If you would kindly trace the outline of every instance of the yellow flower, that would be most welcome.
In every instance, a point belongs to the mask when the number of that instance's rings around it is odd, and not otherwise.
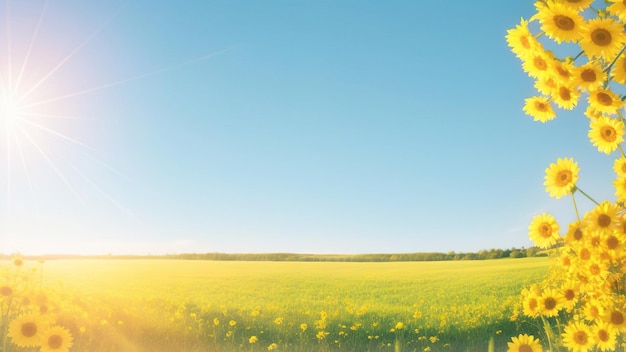
[[[41,352],[68,352],[73,344],[73,339],[71,334],[66,328],[59,326],[52,326],[43,333],[41,337]]]
[[[626,201],[626,176],[621,176],[617,178],[616,178],[613,183],[613,187],[615,188],[615,195],[617,196],[617,200],[618,202],[622,202]]]
[[[537,41],[528,28],[528,21],[526,21],[522,18],[519,25],[514,28],[507,31],[506,39],[509,47],[510,47],[512,52],[519,58],[522,59],[528,56],[531,52],[537,48],[541,48],[541,44]]]
[[[529,289],[524,289],[522,292],[523,302],[522,300],[523,308],[523,314],[529,317],[538,317],[540,312],[541,307],[539,305],[539,298],[541,294],[536,286],[533,286]]]
[[[615,306],[613,309],[607,310],[603,316],[603,320],[607,322],[614,329],[619,332],[626,332],[626,317],[625,312]]]
[[[575,42],[582,36],[583,32],[582,26],[584,23],[584,19],[574,8],[553,2],[546,6],[542,7],[538,12],[536,17],[541,24],[541,29],[549,38],[554,39],[557,43],[566,42]]]
[[[562,294],[563,299],[562,303],[564,308],[570,313],[578,301],[578,295],[579,291],[577,282],[572,281],[568,281],[562,285],[560,289],[560,293]]]
[[[589,95],[588,100],[589,105],[599,112],[610,114],[614,115],[623,105],[621,99],[615,93],[608,89],[597,88],[599,89],[591,91]]]
[[[268,349],[268,351],[277,349],[278,347],[279,346],[275,343],[273,343],[269,345],[267,349]]]
[[[607,1],[614,3],[608,7],[607,6],[607,11],[612,14],[618,17],[622,22],[626,22],[626,5],[623,0],[609,0]]]
[[[573,80],[572,85],[580,87],[584,91],[590,91],[595,89],[599,87],[603,83],[606,78],[606,73],[598,63],[594,61],[590,61],[582,66],[574,68]]]
[[[623,31],[623,25],[610,18],[595,18],[590,20],[583,26],[584,30],[579,43],[581,47],[589,58],[602,57],[608,60],[612,60],[620,51],[625,41],[626,37]]]
[[[549,167],[544,171],[546,172],[544,186],[546,186],[546,190],[550,195],[551,197],[560,198],[571,193],[575,187],[575,185],[578,180],[578,175],[579,169],[577,163],[571,158],[558,158],[556,163],[551,163]]]
[[[220,321],[219,320],[218,318],[214,318],[213,321],[214,326],[219,326]]]
[[[622,55],[621,55],[614,64],[611,71],[613,81],[614,81],[621,84],[626,84],[626,56]]]
[[[534,121],[539,121],[544,123],[555,118],[556,115],[552,107],[548,98],[535,96],[536,97],[527,98],[524,105],[523,109],[526,114],[534,118]]]
[[[620,120],[603,116],[599,118],[591,121],[588,136],[593,146],[597,147],[599,152],[605,153],[607,155],[617,149],[620,143],[624,141],[624,123]]]
[[[577,104],[578,100],[580,96],[580,92],[578,89],[565,85],[558,85],[554,91],[552,96],[552,100],[556,103],[558,107],[564,109],[568,110],[572,110]]]
[[[249,343],[252,344],[256,343],[258,340],[257,336],[251,336],[249,339]]]
[[[395,326],[395,330],[400,330],[404,328],[404,326],[403,322],[398,322]]]
[[[590,231],[597,231],[603,233],[610,233],[617,228],[619,224],[617,215],[618,207],[608,201],[604,201],[590,212],[586,213],[583,220]]]
[[[585,230],[582,223],[578,221],[574,221],[568,225],[568,231],[565,237],[565,242],[569,244],[570,246],[582,243],[585,236]]]
[[[277,317],[274,321],[274,323],[278,325],[282,325],[283,323],[283,318],[279,317]]]
[[[559,232],[559,226],[553,216],[549,214],[543,213],[543,214],[535,216],[529,226],[529,238],[534,241],[535,245],[541,248],[548,248],[555,244],[560,237]]]
[[[612,326],[606,322],[600,322],[595,326],[591,329],[592,335],[596,343],[596,347],[603,351],[613,351],[616,347],[617,333],[614,328],[610,327]]]
[[[542,294],[539,300],[540,308],[541,306],[541,314],[547,317],[552,317],[558,315],[559,310],[563,308],[563,298],[561,294],[557,290],[553,289],[546,289]]]
[[[581,11],[589,7],[593,0],[565,0],[559,2],[563,4],[564,5],[570,7],[578,11]]]
[[[535,339],[533,335],[521,334],[517,337],[511,337],[512,342],[507,342],[508,348],[507,352],[543,352],[542,347],[539,340]]]
[[[536,49],[529,53],[527,57],[522,60],[522,68],[530,77],[538,79],[546,79],[553,75],[550,64],[554,59],[553,55],[548,52],[541,49]]]
[[[23,315],[16,318],[10,323],[7,336],[11,338],[12,342],[19,347],[25,348],[26,347],[33,347],[39,345],[39,341],[43,328],[43,324],[39,317],[34,315]]]
[[[574,322],[566,326],[563,334],[562,335],[563,341],[563,345],[573,352],[586,352],[591,350],[594,345],[594,341],[593,336],[588,326],[581,322]]]
[[[301,325],[300,323],[300,328],[303,332],[307,330],[308,327],[307,324],[303,323]]]
[[[229,325],[232,327],[236,325],[237,323],[236,321],[232,320],[230,320]]]

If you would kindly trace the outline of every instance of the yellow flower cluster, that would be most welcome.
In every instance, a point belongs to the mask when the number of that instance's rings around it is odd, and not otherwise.
[[[70,331],[66,328],[57,324],[57,317],[50,307],[51,303],[45,293],[34,289],[34,271],[28,272],[23,269],[24,259],[20,254],[15,254],[12,259],[13,269],[0,273],[0,328],[8,333],[2,337],[2,344],[6,345],[9,341],[17,347],[26,349],[37,348],[42,352],[68,352],[73,345],[73,337]]]
[[[545,338],[551,347],[560,346],[572,351],[612,351],[622,348],[617,342],[626,339],[626,159],[621,144],[624,140],[625,122],[622,112],[624,97],[618,93],[626,84],[626,1],[608,0],[597,6],[592,7],[593,0],[546,0],[535,2],[536,14],[507,32],[506,39],[512,51],[522,62],[522,68],[533,79],[539,95],[525,99],[523,110],[537,121],[546,122],[557,117],[553,107],[570,110],[577,106],[582,95],[586,95],[587,106],[585,114],[590,120],[588,137],[593,146],[601,153],[608,155],[619,149],[621,155],[614,163],[616,200],[597,202],[577,186],[579,169],[573,158],[559,159],[547,168],[544,185],[551,197],[559,198],[571,194],[577,220],[568,225],[566,234],[560,235],[560,226],[552,215],[544,213],[533,218],[529,227],[529,236],[537,247],[543,248],[554,254],[555,265],[551,268],[548,278],[523,290],[520,309],[526,317],[542,320],[545,332]],[[508,342],[510,352],[543,350],[541,342],[532,335],[522,334]],[[597,205],[580,217],[574,195],[579,192]],[[575,56],[557,57],[549,46],[575,48]]]

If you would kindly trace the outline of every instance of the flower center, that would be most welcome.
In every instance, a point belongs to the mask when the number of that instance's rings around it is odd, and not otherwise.
[[[548,105],[544,103],[539,101],[535,101],[535,109],[538,111],[543,112],[547,112],[548,110]]]
[[[601,271],[600,267],[596,264],[592,264],[589,268],[590,273],[594,275],[599,275]]]
[[[576,241],[581,240],[583,236],[583,233],[581,229],[579,228],[577,228],[573,236]]]
[[[606,330],[602,329],[600,329],[599,331],[598,329],[597,337],[603,342],[605,342],[609,340],[610,336]]]
[[[581,259],[586,260],[590,259],[591,255],[590,251],[586,248],[581,249],[581,250],[579,255]]]
[[[11,287],[7,286],[2,286],[0,289],[0,294],[3,296],[9,296],[11,295],[13,291]]]
[[[541,71],[545,71],[548,67],[548,66],[545,60],[538,56],[536,56],[533,61],[534,67]]]
[[[61,347],[63,342],[63,340],[61,336],[57,335],[53,335],[49,337],[48,342],[48,346],[54,349],[57,349]]]
[[[531,47],[530,43],[527,36],[521,36],[520,38],[520,42],[522,46],[526,49],[530,49]]]
[[[606,241],[607,247],[610,249],[614,249],[618,247],[619,245],[619,241],[615,236],[611,235]]]
[[[570,289],[567,289],[565,292],[564,297],[569,301],[573,300],[575,298],[575,294],[574,290]]]
[[[562,187],[566,186],[571,183],[572,179],[572,174],[570,170],[562,170],[557,174],[556,179],[556,184],[558,187]]]
[[[576,343],[580,345],[586,345],[588,340],[588,338],[587,334],[583,331],[578,331],[574,334],[573,338]]]
[[[611,323],[615,325],[620,325],[624,323],[624,317],[622,313],[617,311],[613,311],[611,314]]]
[[[545,238],[547,238],[551,237],[552,233],[552,227],[548,224],[545,223],[541,225],[540,230],[540,235]]]
[[[523,344],[519,346],[518,351],[521,352],[533,352],[533,351],[532,347],[527,344]]]
[[[551,310],[555,308],[557,303],[555,299],[553,297],[549,297],[545,299],[544,304],[545,308],[549,310]]]
[[[535,298],[531,298],[533,299],[530,299],[528,303],[530,310],[535,310],[533,309],[537,308],[538,304],[537,300]]]
[[[611,223],[611,217],[605,214],[600,214],[597,221],[599,226],[602,227],[608,227]]]
[[[596,75],[595,71],[591,69],[586,69],[581,72],[580,76],[584,82],[595,82],[597,78]]]
[[[599,103],[603,105],[608,106],[612,105],[613,101],[613,99],[607,94],[602,92],[598,92],[596,96]]]
[[[30,337],[34,336],[37,332],[37,328],[36,324],[31,322],[28,322],[21,325],[21,332],[22,336],[29,337]]]
[[[570,90],[568,88],[564,87],[560,87],[559,90],[559,95],[563,101],[569,101],[571,98]]]
[[[617,136],[616,130],[613,127],[609,126],[603,126],[601,129],[601,133],[602,139],[606,141],[607,142],[613,142],[616,140]]]
[[[612,43],[612,37],[610,33],[610,32],[605,29],[601,28],[600,28],[593,30],[591,33],[591,38],[594,44],[598,45],[599,46],[606,46]]]
[[[560,29],[568,31],[574,29],[575,25],[574,21],[569,17],[561,15],[556,15],[552,18],[556,26]]]

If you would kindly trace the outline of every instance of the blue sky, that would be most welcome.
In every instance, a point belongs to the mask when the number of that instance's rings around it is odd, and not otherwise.
[[[0,79],[15,86],[23,66],[18,94],[35,87],[25,100],[32,122],[10,132],[5,123],[0,151],[2,194],[7,194],[0,206],[0,252],[94,254],[216,252],[379,253],[429,251],[463,251],[530,246],[526,229],[533,216],[544,211],[554,214],[564,229],[574,216],[570,199],[550,199],[543,186],[544,169],[559,157],[574,157],[581,168],[579,187],[600,199],[612,199],[612,158],[598,153],[586,138],[588,125],[582,106],[543,126],[522,113],[523,99],[535,94],[532,83],[506,45],[505,32],[533,14],[532,2],[482,2],[244,1],[151,2],[147,1],[3,1],[0,5]],[[591,210],[592,203],[578,197],[580,211]]]

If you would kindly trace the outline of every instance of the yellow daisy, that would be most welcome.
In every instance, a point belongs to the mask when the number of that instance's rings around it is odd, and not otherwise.
[[[609,154],[617,149],[620,143],[624,141],[624,123],[620,120],[603,116],[599,118],[591,121],[588,136],[592,144],[597,147],[599,152]]]
[[[559,2],[563,4],[564,5],[570,7],[578,11],[581,11],[585,9],[589,8],[590,4],[595,0],[564,0]]]
[[[533,117],[534,121],[539,121],[544,123],[555,118],[556,114],[553,109],[548,98],[535,96],[530,98],[525,99],[525,104],[523,108],[524,112],[529,116]]]
[[[616,82],[622,84],[626,84],[626,55],[622,54],[616,61],[612,67],[611,71],[612,75],[612,79]]]
[[[16,346],[24,348],[37,346],[43,329],[42,321],[37,315],[23,315],[16,318],[10,323],[7,335]]]
[[[571,158],[559,158],[556,163],[551,163],[549,167],[544,171],[546,172],[544,186],[546,186],[546,190],[550,195],[550,196],[558,199],[572,192],[579,177],[578,176],[579,169],[577,163]]]
[[[588,101],[591,106],[598,111],[609,114],[616,114],[619,109],[623,107],[623,103],[617,94],[608,89],[597,88],[599,89],[594,90],[589,94]]]
[[[548,248],[557,243],[560,238],[559,232],[559,226],[553,216],[549,214],[543,213],[543,214],[535,216],[529,226],[529,236],[531,240],[533,240],[536,246],[542,248]]]
[[[626,316],[625,312],[617,307],[613,307],[613,308],[606,311],[602,317],[604,321],[608,323],[612,328],[619,332],[626,332]]]
[[[579,286],[576,282],[569,280],[561,286],[560,291],[562,295],[563,299],[562,303],[564,308],[569,312],[571,312],[578,302]]]
[[[588,91],[593,90],[600,87],[606,78],[606,74],[602,68],[596,61],[591,61],[581,66],[574,68],[573,79],[573,85],[579,87],[584,91]]]
[[[537,90],[540,93],[544,95],[552,95],[554,91],[557,87],[557,84],[553,77],[546,76],[548,77],[543,77],[536,80],[535,81],[534,86]]]
[[[605,114],[599,111],[594,107],[590,105],[588,105],[588,106],[584,113],[586,117],[590,119],[590,120],[594,120],[602,116]]]
[[[521,334],[517,337],[511,337],[512,342],[507,342],[508,348],[507,352],[542,352],[542,346],[540,343],[539,339],[535,339],[533,335]]]
[[[626,36],[623,31],[623,25],[610,18],[595,18],[589,20],[583,27],[584,29],[583,34],[579,42],[581,47],[589,58],[602,57],[607,60],[613,59],[621,49],[626,40]]]
[[[606,322],[601,322],[591,328],[592,335],[596,343],[596,347],[603,351],[611,351],[615,350],[616,346],[617,338],[617,333],[611,325]]]
[[[565,236],[565,242],[570,246],[574,246],[582,243],[585,238],[585,229],[582,223],[583,222],[575,221],[568,225],[568,230]]]
[[[541,293],[535,284],[529,288],[525,288],[522,292],[522,297],[523,314],[529,317],[538,317],[541,311],[541,308],[539,304],[539,300]]]
[[[575,88],[565,85],[559,85],[555,90],[552,96],[552,100],[556,103],[558,107],[567,110],[572,110],[577,104],[580,95],[580,91]]]
[[[626,158],[622,156],[622,157],[617,158],[614,162],[613,167],[613,169],[617,175],[618,176],[626,176]]]
[[[73,338],[70,332],[65,328],[61,326],[52,326],[43,333],[41,337],[41,352],[68,352],[73,344]]]
[[[575,71],[575,67],[572,61],[569,59],[562,61],[558,59],[554,59],[551,63],[552,67],[552,71],[555,73],[555,77],[558,83],[562,85],[569,85],[573,79]]]
[[[528,56],[523,59],[522,66],[523,69],[530,77],[538,79],[547,78],[554,74],[551,68],[551,63],[554,58],[552,54],[546,51],[540,50],[533,50]]]
[[[590,212],[586,213],[583,220],[589,231],[595,231],[603,233],[609,233],[618,228],[619,224],[617,213],[618,210],[616,205],[611,203],[608,201],[604,201],[598,205]]]
[[[622,22],[626,22],[626,2],[625,4],[623,0],[607,0],[612,3],[614,3],[605,9],[610,13],[618,17]]]
[[[527,57],[534,50],[542,47],[533,35],[528,28],[528,22],[522,18],[519,25],[514,28],[507,31],[506,40],[511,50],[518,58],[523,59]]]
[[[617,200],[618,202],[622,202],[626,201],[626,176],[620,176],[615,179],[613,183],[613,186],[615,190],[615,195],[617,196]]]
[[[596,299],[589,299],[584,304],[583,311],[585,320],[587,320],[591,322],[595,322],[600,321],[601,317],[606,314],[606,310],[600,302]]]
[[[541,25],[541,29],[549,38],[554,39],[557,43],[566,42],[576,42],[582,35],[583,31],[582,26],[584,23],[584,18],[580,15],[576,9],[557,3],[550,3],[550,5],[542,7],[538,12],[536,16]]]
[[[568,348],[571,352],[585,352],[589,351],[593,348],[594,344],[594,340],[593,335],[589,327],[582,322],[573,322],[566,326],[563,335],[562,333],[563,342],[564,346]]]
[[[557,316],[559,312],[563,307],[564,299],[561,293],[554,289],[546,289],[544,291],[539,299],[539,304],[541,309],[541,313],[543,316],[550,317]]]

